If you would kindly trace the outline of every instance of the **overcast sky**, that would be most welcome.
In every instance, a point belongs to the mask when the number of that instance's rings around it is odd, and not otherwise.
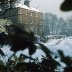
[[[70,17],[72,15],[72,11],[70,12],[64,12],[60,11],[60,8],[59,10],[61,3],[65,0],[32,0],[30,4],[31,6],[36,8],[42,12],[45,12],[43,13],[47,12],[52,13],[65,18],[68,17]]]

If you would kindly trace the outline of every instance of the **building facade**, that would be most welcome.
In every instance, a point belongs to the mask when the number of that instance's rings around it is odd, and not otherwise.
[[[29,32],[34,32],[34,34],[39,35],[43,36],[42,35],[42,31],[43,32],[42,28],[43,14],[44,13],[42,13],[36,9],[31,7],[25,6],[27,5],[19,4],[20,3],[16,4],[15,5],[12,9],[8,9],[7,12],[3,15],[3,19],[4,18],[11,20],[15,26],[16,25],[20,27],[20,26],[24,27],[22,28]]]

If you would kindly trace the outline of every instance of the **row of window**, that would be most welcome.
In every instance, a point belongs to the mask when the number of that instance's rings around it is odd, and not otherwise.
[[[25,14],[27,15],[30,14],[30,16],[34,16],[35,14],[35,17],[39,17],[42,18],[42,15],[38,12],[34,12],[36,13],[30,12],[29,14],[29,10],[25,10]],[[19,14],[23,14],[23,9],[20,9],[19,12]]]
[[[33,25],[33,21],[35,20],[27,20],[29,19],[27,17],[25,22],[27,22],[26,25],[28,22],[29,21],[31,25],[32,23]],[[23,19],[21,15],[19,19],[20,23],[23,23]],[[36,22],[37,25],[37,22],[39,22],[38,19],[37,20],[36,18],[34,24]],[[41,26],[42,22],[39,23]]]

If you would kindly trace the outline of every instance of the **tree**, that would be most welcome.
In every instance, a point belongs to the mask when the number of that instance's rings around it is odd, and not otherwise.
[[[56,15],[49,13],[45,13],[44,18],[44,23],[45,27],[50,27],[49,28],[51,34],[55,34],[56,30],[55,30],[57,22],[58,19]],[[45,29],[46,29],[47,28],[45,28]]]
[[[15,52],[15,53],[20,50],[23,50],[28,47],[29,49],[29,55],[32,55],[36,50],[36,46],[34,44],[34,34],[33,33],[29,33],[20,29],[20,28],[13,25],[9,25],[11,26],[6,26],[6,29],[8,33],[8,35],[4,33],[5,32],[0,33],[0,37],[1,41],[0,39],[0,45],[3,46],[5,44],[9,44],[11,46],[11,50]]]
[[[59,20],[60,26],[61,24],[60,29],[60,33],[58,34],[66,35],[67,36],[71,36],[72,34],[72,18],[67,18],[65,21],[62,19]]]
[[[43,26],[44,30],[44,35],[50,35],[50,32],[48,24],[48,18],[44,16]]]
[[[18,1],[19,3],[19,0],[0,0],[0,6],[1,12],[0,13],[0,17],[4,15],[9,9],[13,8],[13,4],[17,2]]]
[[[57,31],[58,29],[58,33],[59,35],[61,31],[65,31],[66,27],[67,27],[66,24],[66,23],[62,17],[61,16],[58,20],[58,24]]]

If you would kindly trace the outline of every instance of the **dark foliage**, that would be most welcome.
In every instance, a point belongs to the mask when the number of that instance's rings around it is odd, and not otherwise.
[[[31,57],[27,56],[23,54],[20,54],[20,57],[24,57],[22,58],[26,59],[28,58],[35,61],[35,59]]]
[[[20,72],[26,72],[24,71],[29,72],[42,72],[40,69],[39,65],[38,65],[34,63],[25,63],[21,62],[23,63],[18,63],[14,68],[13,72],[17,72],[15,71]]]
[[[17,63],[17,64],[13,69],[12,71],[15,72],[17,71],[22,72],[26,72],[24,71],[29,72],[55,72],[55,69],[58,67],[56,66],[60,64],[53,59],[51,58],[44,58],[43,57],[42,62],[40,62],[37,64],[36,64],[34,59],[34,62],[29,62],[27,63],[23,62]]]
[[[64,11],[71,11],[72,9],[72,0],[65,0],[62,4],[61,6],[61,10]]]
[[[0,0],[0,2],[6,4],[4,3],[10,2],[14,2],[18,0]]]
[[[47,47],[40,43],[38,44],[41,46],[41,50],[44,51],[45,55],[46,53],[46,57],[43,57],[42,61],[37,64],[35,63],[35,59],[34,59],[31,57],[26,56],[21,54],[21,57],[22,55],[25,59],[29,58],[30,60],[34,60],[34,62],[27,62],[29,63],[22,62],[15,64],[15,62],[11,60],[7,60],[9,61],[6,66],[0,64],[0,72],[55,72],[55,68],[56,69],[58,65],[60,65],[58,62],[53,59],[51,55],[52,55],[52,53]],[[29,33],[24,30],[20,29],[20,28],[13,25],[9,25],[11,26],[6,26],[6,29],[8,34],[5,34],[5,32],[0,33],[0,42],[1,48],[3,45],[7,45],[7,44],[11,46],[11,50],[15,52],[15,53],[20,50],[23,50],[27,48],[29,49],[29,55],[31,55],[35,53],[36,49],[36,47],[34,43],[35,39],[34,41],[34,35],[31,31],[31,33]],[[64,67],[64,72],[72,72],[72,61],[70,57],[65,57],[62,51],[58,51],[61,58],[61,61],[65,63],[66,65],[65,69]],[[72,1],[72,0],[65,0],[65,1],[61,6],[61,10],[65,11],[69,11],[72,10],[72,3],[71,5]],[[7,3],[5,2],[9,0],[0,0],[1,3],[2,1],[2,4]],[[3,55],[5,54],[3,52],[0,48],[0,54]],[[10,0],[10,4],[12,1],[13,0]]]
[[[3,57],[4,55],[4,54],[2,50],[0,48],[0,53]]]
[[[22,55],[25,59],[29,58],[29,59],[34,61],[34,62],[30,62],[26,63],[24,62],[15,64],[14,61],[8,60],[7,65],[6,64],[7,69],[14,72],[18,71],[19,72],[23,72],[27,71],[28,72],[28,71],[33,72],[49,72],[47,71],[51,72],[55,72],[55,70],[58,64],[52,57],[51,55],[52,53],[47,47],[40,43],[39,44],[41,47],[41,51],[42,49],[43,53],[44,51],[47,57],[45,58],[44,56],[41,63],[40,61],[38,64],[34,63],[37,61],[31,57],[26,56],[21,54],[21,57]],[[29,54],[32,55],[36,50],[36,46],[34,44],[34,34],[33,33],[29,33],[20,29],[21,28],[16,27],[12,25],[10,26],[6,26],[6,31],[7,29],[8,34],[5,34],[4,32],[4,35],[7,35],[5,36],[6,38],[7,39],[2,39],[1,43],[0,43],[2,47],[4,44],[8,44],[11,45],[11,50],[15,52],[17,52],[17,51],[25,49],[27,46],[29,49]],[[3,34],[3,33],[0,33],[2,34]]]
[[[9,72],[9,70],[6,70],[8,69],[4,66],[0,66],[0,72]]]
[[[42,71],[43,72],[49,72],[47,71],[51,72],[55,72],[55,68],[56,69],[58,65],[60,65],[58,62],[53,59],[51,55],[53,55],[51,51],[45,46],[43,44],[39,43],[40,47],[41,45],[41,49],[46,55],[46,57],[43,57],[41,64],[40,62],[40,67]]]
[[[25,31],[20,29],[20,28],[13,25],[9,26],[6,26],[6,31],[7,29],[8,34],[3,33],[5,32],[1,33],[0,34],[0,45],[2,46],[6,44],[12,45],[11,46],[11,50],[15,52],[19,51],[20,50],[24,50],[26,48],[30,49],[29,50],[29,54],[32,55],[36,50],[36,46],[34,44],[34,35],[31,31],[31,33],[29,33]]]
[[[47,71],[51,72],[55,72],[55,68],[56,69],[58,65],[61,65],[59,63],[52,58],[47,58],[45,59],[44,57],[41,63],[41,66],[43,70],[43,72],[49,72]]]
[[[6,0],[0,0],[1,3],[5,3]]]
[[[65,69],[64,67],[64,72],[72,72],[72,67],[66,67]]]
[[[59,52],[61,59],[61,61],[65,63],[66,65],[65,69],[64,67],[64,72],[72,72],[72,61],[70,57],[65,57],[62,51],[59,50],[58,52]]]
[[[55,62],[54,58],[52,58],[53,53],[44,45],[40,43],[37,43],[40,45],[40,49],[46,54],[46,57],[43,56],[42,61],[40,62],[36,62],[36,59],[35,59],[31,57],[29,57],[25,55],[21,54],[19,59],[19,63],[9,59],[6,65],[7,66],[1,65],[0,69],[1,68],[3,71],[10,72],[26,72],[24,71],[29,72],[55,72],[55,69],[57,69],[57,66],[61,65],[56,61]],[[1,48],[4,44],[5,45],[9,44],[11,46],[11,50],[15,52],[15,53],[20,50],[23,50],[27,48],[29,49],[29,55],[30,55],[34,54],[37,48],[36,48],[35,44],[34,40],[35,42],[34,35],[31,31],[31,33],[29,33],[24,30],[20,29],[20,28],[13,25],[9,25],[11,26],[5,26],[7,31],[7,34],[3,33],[5,32],[0,33],[0,40],[1,38],[0,42]],[[72,61],[70,57],[65,57],[62,51],[58,51],[61,58],[61,61],[65,63],[66,65],[65,69],[64,67],[64,72],[69,72],[67,71],[71,72],[72,68]],[[31,61],[26,63],[27,62],[20,62],[20,61],[23,56],[24,59],[28,59],[33,61],[32,63]],[[3,55],[5,54],[1,51],[3,50],[0,50],[0,54]]]
[[[2,46],[7,43],[8,42],[6,42],[8,37],[6,33],[5,35],[5,32],[1,32],[3,33],[0,33],[0,45]]]
[[[18,1],[18,0],[0,0],[0,6],[2,8],[2,12],[0,12],[0,18],[3,18],[3,16],[5,15],[6,12],[8,11],[9,9],[12,9],[13,7],[12,4],[14,2]],[[20,0],[19,1],[20,1]]]
[[[61,58],[61,62],[62,60],[67,66],[71,66],[72,65],[72,61],[70,57],[65,57],[62,51],[58,51]]]
[[[45,46],[43,44],[39,43],[40,47],[41,45],[41,49],[44,53],[45,51],[46,56],[50,58],[53,58],[51,56],[52,52]]]

